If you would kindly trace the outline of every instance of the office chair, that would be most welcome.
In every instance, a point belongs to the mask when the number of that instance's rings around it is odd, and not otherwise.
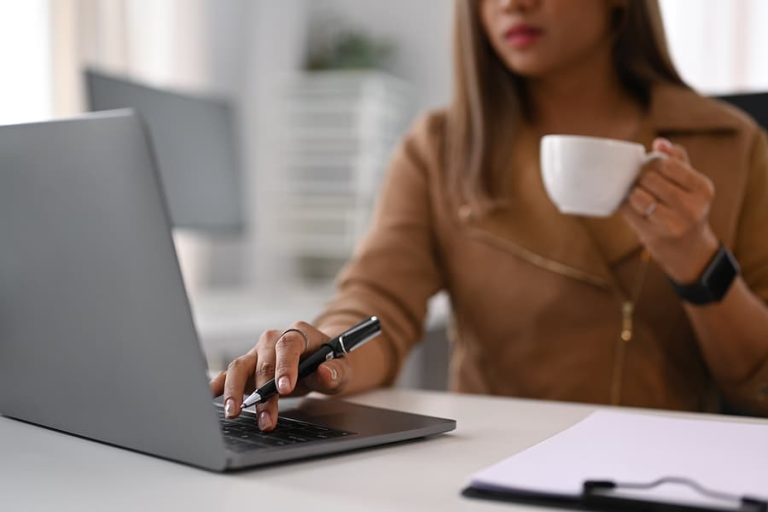
[[[768,130],[768,92],[757,93],[735,94],[717,96],[717,98],[733,105],[743,110],[755,119],[764,129]]]

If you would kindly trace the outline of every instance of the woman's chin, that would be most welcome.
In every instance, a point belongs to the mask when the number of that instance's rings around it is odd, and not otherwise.
[[[549,58],[538,51],[527,51],[521,52],[508,53],[502,57],[504,63],[509,70],[518,75],[534,78],[545,75],[554,67],[553,59]]]
[[[546,75],[551,66],[548,66],[538,60],[528,59],[520,59],[513,62],[508,62],[506,63],[509,70],[515,74],[527,78],[537,78]]]

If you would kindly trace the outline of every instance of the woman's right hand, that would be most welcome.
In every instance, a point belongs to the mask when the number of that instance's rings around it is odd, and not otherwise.
[[[351,373],[351,366],[346,359],[335,359],[322,363],[315,372],[307,377],[301,382],[297,382],[299,361],[302,357],[315,351],[331,338],[306,322],[295,322],[287,331],[269,330],[264,332],[255,346],[245,354],[233,360],[227,369],[211,380],[210,385],[214,398],[223,395],[226,418],[235,418],[240,414],[241,406],[245,394],[249,394],[272,379],[276,381],[279,394],[264,402],[256,405],[259,428],[264,431],[272,431],[277,423],[278,411],[278,397],[299,396],[314,390],[326,394],[336,394],[342,390]]]

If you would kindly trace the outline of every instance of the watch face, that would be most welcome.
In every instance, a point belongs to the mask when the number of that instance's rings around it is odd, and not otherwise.
[[[720,301],[726,294],[740,270],[737,261],[730,251],[722,245],[697,282],[687,285],[680,285],[673,282],[673,286],[680,297],[692,304],[702,305]]]
[[[727,292],[739,271],[738,264],[730,251],[721,247],[712,263],[705,272],[703,284],[708,290],[714,301],[718,301],[722,299]]]

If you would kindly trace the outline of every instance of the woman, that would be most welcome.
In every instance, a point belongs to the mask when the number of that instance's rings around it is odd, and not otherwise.
[[[350,393],[392,383],[410,347],[421,338],[428,297],[445,288],[454,309],[455,335],[451,367],[451,388],[456,391],[697,411],[718,411],[724,402],[746,412],[768,415],[768,242],[762,235],[763,219],[768,219],[768,150],[764,135],[750,119],[687,88],[676,72],[666,50],[658,6],[653,0],[460,0],[457,5],[455,44],[455,98],[447,110],[428,114],[415,124],[394,156],[369,235],[339,279],[339,293],[313,325],[299,322],[290,331],[267,331],[251,351],[236,360],[210,384],[215,395],[224,394],[227,414],[237,415],[243,394],[275,377],[282,396],[314,389],[327,393]],[[618,212],[607,220],[561,215],[543,191],[538,165],[538,140],[547,133],[581,134],[637,141],[669,157],[648,165]],[[328,362],[304,382],[296,383],[298,357],[370,314],[381,317],[385,335],[344,359]],[[259,428],[271,431],[278,415],[275,399],[259,406]],[[720,244],[732,251],[742,268],[737,276],[727,250],[719,250]]]

